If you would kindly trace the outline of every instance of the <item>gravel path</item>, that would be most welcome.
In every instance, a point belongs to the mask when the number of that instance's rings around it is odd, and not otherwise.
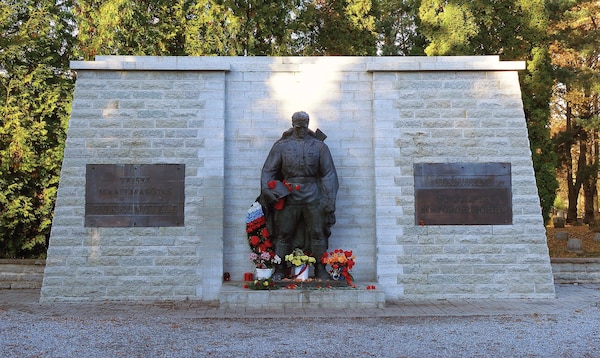
[[[208,319],[161,316],[113,318],[45,317],[17,310],[0,310],[0,357],[226,357],[249,356],[301,357],[306,356],[341,357],[600,357],[600,307],[592,306],[571,314],[541,315],[521,315],[462,317],[329,318],[325,319],[294,318],[287,320],[238,318]]]

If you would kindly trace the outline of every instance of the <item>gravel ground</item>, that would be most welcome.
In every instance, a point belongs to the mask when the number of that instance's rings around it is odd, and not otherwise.
[[[230,319],[170,318],[166,315],[146,317],[105,318],[45,317],[16,310],[0,310],[0,357],[227,357],[250,356],[300,357],[304,356],[345,357],[600,357],[600,307],[593,306],[570,314],[542,315],[520,315],[461,317],[329,318],[325,319],[293,318],[286,321],[271,319]]]

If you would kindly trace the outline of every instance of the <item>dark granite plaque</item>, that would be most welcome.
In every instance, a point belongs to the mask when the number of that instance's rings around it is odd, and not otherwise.
[[[184,198],[185,164],[87,164],[86,169],[86,190],[85,227],[141,227],[184,226]]]
[[[415,193],[415,220],[417,225],[505,225],[512,224],[512,206],[511,167],[510,163],[421,163],[414,165]]]

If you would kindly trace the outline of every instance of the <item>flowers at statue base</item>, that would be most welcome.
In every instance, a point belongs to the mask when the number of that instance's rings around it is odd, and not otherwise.
[[[257,200],[248,211],[246,218],[246,227],[247,239],[251,250],[250,259],[252,261],[256,268],[272,268],[277,264],[281,263],[281,258],[275,254],[269,231],[266,225],[266,221],[262,207]]]
[[[309,255],[299,248],[295,248],[291,253],[285,256],[285,260],[298,268],[294,271],[293,279],[303,279],[308,273],[308,267],[316,262],[316,260],[313,256]]]
[[[316,259],[314,257],[307,254],[301,249],[299,248],[295,248],[291,253],[285,256],[285,261],[289,262],[293,265],[296,266],[300,266],[305,265],[309,266],[315,263],[316,263]]]
[[[350,272],[355,264],[355,256],[352,251],[348,251],[340,249],[336,249],[329,252],[324,253],[321,259],[321,263],[329,266],[330,268],[329,272],[334,279],[336,279],[340,276],[344,277],[349,286],[356,287],[352,274]]]
[[[265,269],[273,268],[276,265],[281,263],[281,258],[277,255],[275,255],[273,251],[264,251],[259,254],[255,252],[250,253],[250,260],[252,261],[256,268]]]
[[[271,278],[266,278],[268,279],[257,279],[248,283],[243,287],[248,288],[254,290],[275,290],[279,289],[279,288]]]

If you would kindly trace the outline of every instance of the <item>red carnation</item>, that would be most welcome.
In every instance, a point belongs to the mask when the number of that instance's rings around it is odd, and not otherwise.
[[[282,210],[284,205],[284,200],[282,197],[274,206],[275,209],[278,210]]]
[[[266,240],[265,240],[263,244],[266,246],[264,247],[271,248],[273,246],[272,242],[268,239]]]
[[[268,238],[269,236],[269,232],[267,228],[266,227],[261,230],[261,236],[265,237],[263,238]]]
[[[270,181],[267,184],[269,188],[270,189],[274,189],[276,186],[276,181],[274,180]]]
[[[255,246],[259,244],[260,242],[260,238],[257,236],[251,236],[250,240],[250,244],[253,246]]]

